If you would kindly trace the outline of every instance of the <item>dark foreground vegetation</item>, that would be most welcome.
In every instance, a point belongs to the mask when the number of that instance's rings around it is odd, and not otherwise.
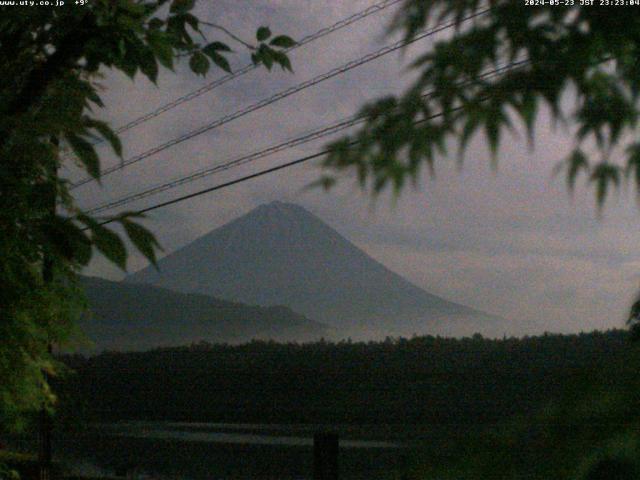
[[[180,348],[158,349],[141,353],[105,353],[89,358],[74,356],[63,359],[74,371],[62,386],[63,397],[74,413],[85,412],[89,419],[103,421],[132,420],[160,420],[259,423],[406,424],[411,423],[488,424],[533,411],[567,391],[570,385],[607,384],[615,381],[631,367],[628,363],[633,348],[623,330],[574,335],[546,335],[532,338],[491,340],[480,337],[453,339],[422,337],[366,343],[334,343],[286,344],[255,342],[238,346],[198,344]]]
[[[637,375],[640,347],[620,330],[574,335],[548,335],[519,339],[489,340],[479,336],[463,339],[421,337],[372,343],[322,342],[301,345],[257,342],[236,346],[203,344],[133,353],[105,353],[94,357],[68,356],[63,359],[74,372],[62,382],[58,434],[59,448],[112,472],[119,465],[136,465],[145,471],[192,478],[209,478],[214,473],[225,478],[302,478],[310,473],[311,452],[308,448],[219,444],[108,434],[111,427],[93,423],[129,420],[244,423],[244,427],[202,424],[163,424],[163,431],[264,433],[256,424],[277,423],[269,435],[308,436],[323,423],[340,432],[341,438],[394,441],[403,444],[402,450],[343,451],[343,478],[516,479],[632,480],[640,477],[640,380]]]

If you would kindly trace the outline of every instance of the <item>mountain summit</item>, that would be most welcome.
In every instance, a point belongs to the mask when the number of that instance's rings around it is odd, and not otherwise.
[[[129,276],[126,281],[150,284],[182,292],[206,294],[232,301],[266,306],[285,305],[310,318],[333,326],[343,333],[358,337],[376,337],[387,335],[435,334],[458,335],[480,332],[484,334],[502,334],[495,329],[502,320],[426,292],[380,264],[310,212],[298,205],[276,201],[259,207],[168,255],[159,261],[160,272],[148,267]]]

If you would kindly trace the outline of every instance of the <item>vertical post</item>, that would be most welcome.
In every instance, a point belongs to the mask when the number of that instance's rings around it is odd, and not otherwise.
[[[314,480],[338,480],[338,465],[339,437],[337,433],[316,433],[314,436]]]
[[[53,427],[51,415],[43,403],[39,417],[39,448],[38,452],[39,474],[39,480],[51,480],[52,454],[52,429]],[[54,217],[56,213],[57,191],[57,166],[53,177],[49,185],[45,186],[47,190],[45,194],[50,216]],[[53,282],[54,270],[53,259],[50,254],[45,251],[43,255],[43,262],[42,277],[45,284]],[[50,141],[56,149],[59,144],[58,138],[54,137]],[[47,347],[48,353],[52,355],[52,344],[48,340]],[[49,379],[45,372],[45,381]]]
[[[40,412],[39,421],[39,450],[38,454],[39,466],[39,480],[50,480],[51,476],[52,456],[52,420],[49,412],[43,404]],[[51,353],[51,343],[48,346],[49,353]]]

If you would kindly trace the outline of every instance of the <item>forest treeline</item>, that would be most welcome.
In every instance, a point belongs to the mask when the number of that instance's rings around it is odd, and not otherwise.
[[[489,424],[514,415],[527,414],[575,385],[578,390],[585,384],[606,383],[633,372],[630,356],[636,347],[622,329],[571,335],[547,334],[541,336],[520,338],[486,339],[480,336],[458,339],[425,336],[408,339],[389,339],[379,342],[319,342],[303,344],[256,341],[241,345],[199,343],[188,346],[131,353],[106,352],[93,357],[67,356],[62,359],[73,371],[60,380],[62,409],[89,420],[160,420],[257,423],[440,423]]]

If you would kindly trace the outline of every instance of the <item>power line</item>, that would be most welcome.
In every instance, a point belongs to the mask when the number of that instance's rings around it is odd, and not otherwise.
[[[136,212],[142,214],[167,206],[187,200],[198,196],[218,190],[255,178],[271,173],[315,159],[327,154],[331,151],[328,149],[295,160],[290,162],[273,167],[230,181],[189,194],[142,209]]]
[[[220,184],[189,194],[185,195],[135,211],[138,214],[143,214],[193,198],[256,178],[262,176],[321,157],[330,153],[330,148],[274,167],[273,167]],[[414,122],[414,125],[420,124],[432,119],[444,116],[444,112],[441,112]],[[100,222],[101,226],[117,221],[117,217]],[[346,147],[350,148],[361,142],[352,140]],[[454,112],[462,110],[463,106],[450,108],[450,112]],[[530,63],[527,60],[516,62],[522,65]],[[610,58],[605,58],[598,63],[601,63],[610,60]],[[90,227],[85,227],[81,230],[86,231]]]
[[[295,138],[214,166],[199,170],[186,176],[157,185],[152,187],[91,208],[86,211],[87,214],[94,214],[109,210],[157,194],[220,172],[228,170],[269,156],[284,150],[290,149],[345,130],[366,120],[366,116],[359,115],[344,119],[331,125],[322,127],[304,135]],[[507,64],[482,74],[476,78],[462,84],[472,83],[493,77],[522,66],[529,62],[524,60]],[[426,93],[423,97],[428,97],[432,93]]]
[[[328,154],[331,152],[331,149],[325,149],[325,150],[273,167],[220,184],[189,194],[185,195],[136,211],[137,214],[144,214],[154,210],[168,206],[193,198],[240,183],[284,169],[310,161]],[[445,114],[439,113],[415,123],[420,123],[427,120],[439,117]],[[116,219],[109,219],[101,223],[103,225],[116,221]],[[348,146],[349,149],[359,143],[359,141],[353,141]],[[451,108],[451,112],[461,109],[462,107]]]
[[[117,134],[121,134],[158,116],[182,104],[190,101],[258,68],[260,64],[249,63],[243,67],[229,74],[223,76],[201,87],[155,109],[113,130]],[[343,19],[333,24],[304,37],[293,46],[283,50],[285,54],[333,33],[403,1],[404,0],[383,0]],[[92,145],[97,145],[104,143],[104,139],[97,139]]]
[[[300,158],[293,161],[251,174],[237,179],[213,186],[203,190],[189,194],[136,211],[135,213],[139,215],[192,198],[237,184],[255,178],[280,170],[306,162],[327,154],[331,151],[328,149],[323,151]],[[99,223],[105,225],[117,221],[117,218],[111,218]],[[81,231],[86,231],[90,227],[84,227]],[[351,146],[358,142],[352,142]]]
[[[94,214],[114,208],[176,187],[205,177],[221,171],[223,171],[266,157],[278,152],[301,145],[343,130],[358,123],[363,120],[361,116],[356,119],[349,119],[328,127],[316,130],[303,136],[267,148],[241,157],[225,163],[201,170],[187,176],[155,186],[142,192],[132,194],[102,205],[90,208],[86,213],[90,214]]]
[[[220,118],[214,121],[144,152],[105,170],[101,176],[106,176],[114,172],[152,156],[174,146],[232,121],[320,83],[388,54],[398,50],[413,43],[455,26],[461,22],[456,20],[432,28],[413,38],[401,40],[343,65],[278,93],[233,113]],[[91,177],[87,177],[71,185],[71,190],[96,180]],[[461,21],[466,21],[487,13],[490,8],[466,16]]]
[[[116,129],[115,132],[119,134],[162,114],[167,111],[172,109],[181,104],[189,101],[251,71],[259,67],[255,63],[251,63],[230,74],[224,76],[202,87],[156,109]],[[285,49],[286,54],[290,52],[312,42],[379,12],[404,0],[385,0],[380,2],[335,23],[303,38],[292,47]]]
[[[259,67],[260,64],[250,63],[235,71],[178,98],[119,127],[114,130],[115,134],[120,134],[152,119],[184,103],[192,100],[234,79],[244,75]],[[304,37],[293,46],[283,50],[287,53],[328,35],[403,1],[404,0],[384,0],[367,8]],[[104,139],[98,139],[91,144],[98,145],[104,142]]]
[[[143,214],[193,198],[215,191],[219,190],[262,176],[281,170],[307,162],[331,153],[332,149],[325,149],[325,150],[308,155],[286,163],[276,166],[226,182],[188,194],[135,211],[136,214]],[[432,119],[444,116],[443,111],[414,122],[414,125],[420,124]],[[101,226],[117,221],[117,217],[100,222]],[[361,142],[356,140],[348,143],[347,148],[351,148]],[[463,109],[463,106],[450,108],[449,112],[455,112]],[[87,230],[88,226],[82,229]]]

